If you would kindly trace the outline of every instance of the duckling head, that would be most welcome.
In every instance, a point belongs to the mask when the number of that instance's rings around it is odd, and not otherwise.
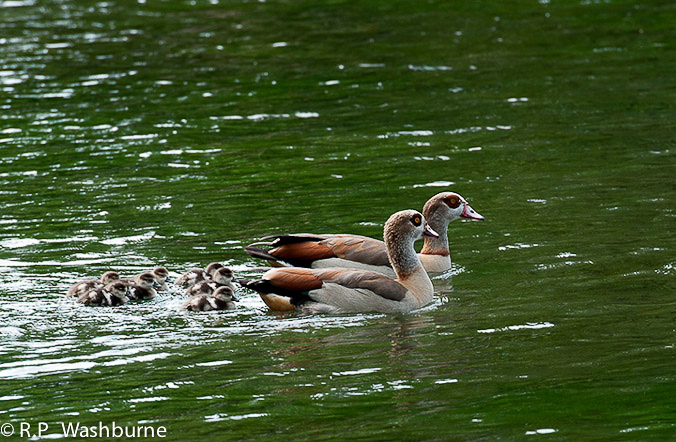
[[[215,292],[214,290],[213,296],[218,299],[224,301],[239,301],[239,299],[231,288],[227,286],[222,286],[224,287],[219,287]]]
[[[234,279],[233,271],[227,267],[222,267],[217,269],[212,276],[212,280],[220,284],[227,284],[233,281]]]
[[[164,267],[160,266],[161,267],[157,267],[152,271],[155,276],[156,281],[160,284],[164,282],[171,282],[169,279],[169,274],[168,270]]]
[[[217,270],[224,267],[223,264],[216,262],[212,262],[206,267],[205,271],[209,276],[213,276],[213,275],[216,271]]]
[[[128,293],[128,288],[126,284],[120,281],[115,282],[110,282],[105,288],[106,292],[107,291],[113,296],[121,299],[125,297]]]
[[[135,284],[145,289],[150,289],[157,285],[154,274],[149,272],[138,275],[134,279]]]
[[[120,279],[120,275],[117,272],[113,271],[108,271],[103,274],[101,278],[101,282],[105,285],[118,280]]]

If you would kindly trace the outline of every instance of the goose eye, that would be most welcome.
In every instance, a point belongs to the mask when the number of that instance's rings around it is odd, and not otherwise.
[[[420,226],[421,224],[421,220],[420,216],[416,215],[411,220],[412,223],[416,226]]]
[[[460,205],[460,201],[458,197],[454,196],[449,196],[445,201],[448,206],[452,208],[456,208]]]

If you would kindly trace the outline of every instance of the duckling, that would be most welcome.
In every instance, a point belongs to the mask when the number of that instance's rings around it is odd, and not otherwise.
[[[102,275],[101,280],[89,280],[81,281],[73,285],[67,292],[67,297],[72,297],[79,298],[82,294],[87,294],[93,290],[96,290],[114,281],[120,280],[120,275],[114,271],[107,271]]]
[[[213,281],[201,281],[203,282],[198,282],[190,286],[186,291],[186,295],[190,296],[201,295],[199,294],[209,295],[213,293],[217,287]]]
[[[234,292],[235,288],[233,282],[236,282],[233,272],[230,268],[226,267],[221,267],[216,270],[212,275],[211,280],[220,286],[229,286]]]
[[[208,276],[204,270],[195,268],[187,271],[176,280],[175,284],[179,286],[191,286],[199,282],[208,280]]]
[[[224,265],[220,263],[216,262],[211,262],[205,269],[207,275],[212,276],[219,269],[224,267]]]
[[[147,272],[134,277],[129,287],[129,291],[130,293],[129,298],[133,300],[145,300],[154,298],[157,294],[155,288],[159,287],[159,285],[156,281],[153,273]]]
[[[221,267],[216,270],[213,275],[211,280],[209,280],[198,282],[192,285],[187,289],[186,294],[192,296],[199,294],[210,294],[220,287],[225,286],[230,287],[234,292],[235,288],[233,282],[234,281],[232,269],[225,267]]]
[[[124,282],[118,281],[114,281],[82,295],[78,297],[77,302],[89,306],[118,306],[126,303],[130,300],[127,296],[128,292],[128,287]]]
[[[158,290],[163,291],[168,291],[167,282],[171,282],[168,271],[165,267],[159,266],[154,269],[152,273],[154,274],[156,282],[159,284]]]
[[[214,293],[209,295],[205,294],[198,294],[189,299],[183,306],[183,310],[194,311],[227,310],[233,310],[236,308],[234,301],[238,301],[238,299],[231,288],[227,286],[221,286]]]
[[[175,284],[181,286],[191,286],[199,282],[205,281],[209,280],[216,270],[225,266],[217,262],[213,262],[208,265],[205,270],[199,269],[192,269],[186,272],[180,277],[176,280]]]

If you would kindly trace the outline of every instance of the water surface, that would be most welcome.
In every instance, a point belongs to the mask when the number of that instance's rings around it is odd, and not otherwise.
[[[92,2],[19,0],[1,2],[0,130],[0,423],[49,423],[48,437],[60,437],[62,423],[166,426],[168,439],[362,440],[587,439],[665,440],[676,435],[674,361],[674,200],[674,133],[675,5],[665,1],[637,3],[618,0],[570,2],[332,2],[234,1]],[[454,268],[434,278],[435,303],[407,315],[302,316],[270,313],[254,293],[242,291],[236,312],[191,315],[178,311],[184,297],[165,293],[152,301],[110,309],[84,308],[63,297],[71,283],[115,269],[128,276],[163,264],[175,274],[214,261],[226,262],[242,277],[262,274],[241,247],[267,234],[287,232],[349,232],[379,237],[388,215],[404,208],[419,208],[437,191],[459,191],[487,220],[482,223],[457,221],[449,227]]]

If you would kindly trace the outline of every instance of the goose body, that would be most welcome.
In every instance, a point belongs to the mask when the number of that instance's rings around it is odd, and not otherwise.
[[[381,273],[360,269],[332,268],[313,269],[307,268],[281,267],[274,268],[265,273],[260,280],[253,281],[239,280],[241,285],[259,292],[262,299],[272,310],[300,310],[312,313],[327,313],[331,314],[365,312],[407,312],[421,307],[433,301],[433,286],[414,249],[414,242],[424,235],[438,236],[427,224],[423,215],[414,210],[405,210],[392,215],[385,224],[384,235],[387,254],[397,278],[393,279]]]
[[[232,310],[236,308],[234,301],[238,301],[231,287],[223,286],[220,287],[211,294],[200,293],[193,296],[183,304],[183,310],[194,311],[230,310]]]
[[[126,284],[120,281],[114,281],[82,295],[78,297],[77,302],[89,306],[117,306],[122,305],[128,302],[128,289]]]
[[[87,294],[94,290],[96,290],[110,283],[120,279],[120,275],[114,271],[107,271],[102,276],[100,280],[87,280],[79,282],[70,287],[67,293],[67,297],[74,297],[78,298],[84,294]]]
[[[245,251],[251,256],[267,260],[273,266],[290,266],[312,268],[342,267],[376,271],[392,278],[396,275],[387,255],[387,249],[384,242],[364,236],[345,234],[292,234],[290,235],[276,235],[265,237],[262,242],[255,243],[245,247]],[[451,266],[451,261],[448,237],[448,226],[451,221],[464,217],[475,220],[485,219],[473,209],[461,195],[451,192],[442,192],[429,199],[423,209],[423,214],[432,229],[439,233],[438,237],[426,236],[423,248],[418,255],[425,270],[430,273],[447,271]],[[259,246],[272,247],[266,249]]]

